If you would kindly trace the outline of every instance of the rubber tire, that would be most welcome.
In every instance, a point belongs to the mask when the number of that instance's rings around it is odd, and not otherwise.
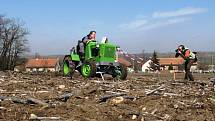
[[[72,62],[72,58],[68,55],[67,55],[64,57],[63,64],[66,63],[67,63],[67,65],[70,69],[70,73],[68,74],[63,74],[65,75],[63,76],[68,76],[72,78],[75,71],[75,64],[76,63]],[[62,72],[64,73],[64,71]]]
[[[122,80],[126,80],[128,74],[127,67],[125,65],[121,64],[120,63],[119,67],[121,71],[121,74],[119,78],[118,79]],[[113,74],[112,76],[113,78],[117,78],[117,75]]]
[[[97,69],[95,61],[91,60],[88,60],[84,62],[81,67],[81,72],[82,76],[86,78],[95,77]],[[90,66],[91,70],[89,74],[87,76],[83,74],[83,68],[85,64],[86,66],[86,64]]]

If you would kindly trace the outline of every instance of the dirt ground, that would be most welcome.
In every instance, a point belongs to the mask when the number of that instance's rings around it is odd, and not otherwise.
[[[157,120],[174,121],[215,121],[215,74],[194,74],[196,81],[192,82],[183,80],[182,78],[183,74],[176,74],[176,80],[173,80],[173,74],[130,74],[127,80],[120,81],[112,79],[111,77],[105,76],[105,81],[100,78],[86,79],[83,78],[77,73],[73,79],[67,78],[57,74],[31,74],[11,72],[0,72],[0,120],[10,121],[13,120],[52,120],[101,121],[153,121]]]

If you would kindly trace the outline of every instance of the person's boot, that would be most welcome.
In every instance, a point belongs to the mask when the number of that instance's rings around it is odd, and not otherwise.
[[[184,80],[188,80],[188,75],[186,71],[185,75]]]
[[[192,74],[190,72],[189,75],[188,74],[190,81],[194,81],[194,78]]]

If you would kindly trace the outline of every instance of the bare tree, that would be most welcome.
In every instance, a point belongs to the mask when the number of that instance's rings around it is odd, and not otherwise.
[[[3,46],[3,43],[1,37],[1,35],[3,27],[3,17],[4,16],[0,15],[0,53],[1,53],[3,49],[2,50]],[[0,57],[0,59],[1,59],[1,58]]]
[[[29,33],[27,29],[24,26],[23,22],[17,19],[13,19],[2,17],[1,18],[1,26],[0,37],[1,41],[0,61],[2,64],[1,63],[0,68],[2,70],[13,70],[20,56],[25,53],[28,49],[27,44],[28,40],[26,39],[26,35],[30,34]]]

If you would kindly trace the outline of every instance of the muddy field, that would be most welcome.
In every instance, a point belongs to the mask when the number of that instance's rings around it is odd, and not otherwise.
[[[115,80],[107,76],[104,81],[100,78],[86,79],[77,74],[75,76],[72,80],[56,74],[41,74],[37,75],[33,74],[27,74],[11,72],[0,72],[0,120],[10,121],[11,120],[56,120],[99,121],[148,121],[163,120],[170,121],[168,120],[189,121],[202,121],[207,120],[211,121],[215,120],[215,74],[194,74],[197,80],[193,82],[185,81],[181,79],[182,74],[176,74],[177,79],[173,80],[172,74],[150,74],[146,75],[142,74],[130,74],[127,80],[121,81]]]

